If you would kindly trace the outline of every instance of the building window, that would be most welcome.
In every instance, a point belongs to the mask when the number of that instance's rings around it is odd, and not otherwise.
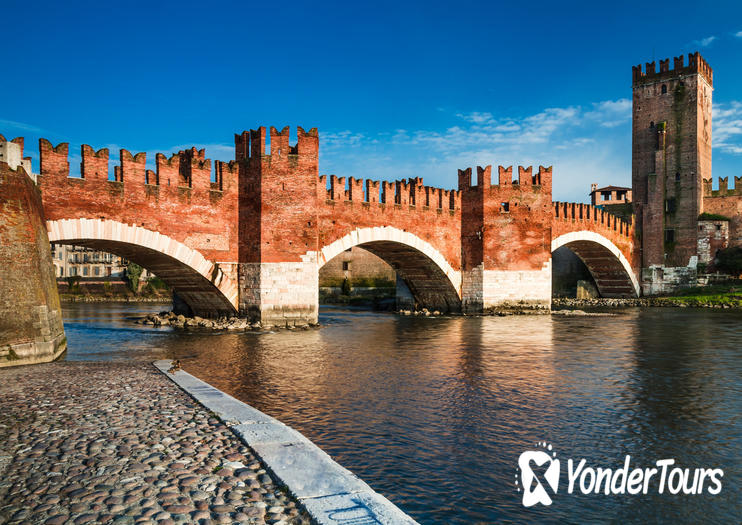
[[[88,276],[89,274],[89,269],[87,266],[83,268],[83,274],[84,276]]]
[[[663,84],[661,88],[661,92],[662,94],[666,94],[667,92],[667,85]]]
[[[668,213],[675,213],[677,207],[675,198],[670,198],[665,200],[665,212]]]
[[[95,276],[99,276],[100,274],[100,269],[97,265],[94,269],[94,274]]]
[[[501,202],[501,212],[509,212],[509,202]]]
[[[601,192],[601,194],[602,200],[606,201],[610,201],[611,199],[611,192],[609,191],[603,191],[605,192]]]
[[[717,223],[716,228],[717,231],[721,231],[721,226],[722,225],[718,224]]]
[[[676,172],[675,176],[675,180],[678,181],[680,181],[680,173],[678,172]]]
[[[673,229],[666,229],[665,232],[665,242],[667,243],[671,243],[675,242],[675,230]]]
[[[351,266],[351,262],[349,261],[343,261],[342,266],[342,270],[345,271],[349,271]]]

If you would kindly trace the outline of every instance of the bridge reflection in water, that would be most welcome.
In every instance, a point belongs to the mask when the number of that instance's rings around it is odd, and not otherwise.
[[[321,311],[322,329],[264,334],[202,334],[136,327],[123,320],[132,308],[76,305],[65,307],[65,322],[70,345],[68,359],[132,359],[179,358],[187,370],[302,431],[343,464],[422,523],[531,522],[595,522],[610,519],[630,523],[660,522],[732,522],[742,511],[742,484],[738,483],[742,428],[738,415],[742,410],[742,334],[738,329],[742,313],[681,309],[629,309],[611,317],[540,316],[420,318],[327,308]],[[719,496],[569,496],[562,485],[552,507],[523,508],[514,484],[518,455],[538,441],[549,441],[560,458],[586,459],[589,464],[608,467],[620,466],[628,453],[634,465],[651,466],[660,458],[674,458],[682,467],[724,468],[724,488]]]

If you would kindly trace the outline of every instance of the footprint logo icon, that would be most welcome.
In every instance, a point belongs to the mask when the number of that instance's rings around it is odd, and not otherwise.
[[[552,449],[552,445],[540,442],[535,445],[541,449],[529,450],[522,453],[519,458],[518,463],[521,481],[518,490],[523,490],[523,497],[522,502],[525,507],[530,507],[540,503],[545,506],[551,505],[552,500],[547,488],[551,489],[552,494],[557,494],[560,472],[560,463]],[[519,485],[517,473],[515,484]]]

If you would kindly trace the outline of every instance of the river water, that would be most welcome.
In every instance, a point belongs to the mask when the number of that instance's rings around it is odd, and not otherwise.
[[[314,442],[421,523],[459,524],[504,522],[735,523],[742,517],[742,420],[742,312],[664,308],[619,310],[611,317],[542,316],[419,318],[334,308],[321,308],[322,329],[298,332],[219,334],[175,331],[132,324],[127,318],[163,308],[147,305],[74,304],[63,307],[71,360],[149,360],[178,357],[187,371],[301,431]],[[620,468],[629,454],[632,467],[654,467],[657,460],[672,458],[683,468],[723,468],[722,491],[717,495],[658,494],[654,478],[647,495],[567,494],[567,462],[585,460],[588,467]],[[540,442],[550,443],[561,464],[560,484],[551,506],[523,507],[516,479],[519,455]]]

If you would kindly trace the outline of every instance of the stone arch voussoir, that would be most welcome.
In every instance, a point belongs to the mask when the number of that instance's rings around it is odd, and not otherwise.
[[[425,261],[431,271],[425,283],[418,281],[418,292],[424,288],[429,295],[440,294],[448,310],[460,309],[461,293],[461,272],[454,269],[442,254],[428,242],[409,232],[388,226],[360,228],[329,244],[320,250],[318,254],[318,267],[322,267],[326,263],[344,251],[356,246],[366,249],[383,259],[388,259],[387,253],[401,248],[412,258],[417,258]],[[404,265],[397,265],[396,270],[404,276],[405,270]],[[406,253],[397,253],[396,258],[398,262]]]
[[[624,283],[619,282],[615,284],[618,290],[630,290],[630,294],[637,298],[640,294],[640,286],[634,270],[622,251],[610,240],[602,235],[591,231],[577,231],[564,234],[552,240],[551,247],[552,253],[559,248],[565,246],[573,250],[585,263],[595,279],[601,294],[608,297],[628,295],[624,293],[618,293],[604,292],[611,289],[610,281],[620,281],[624,279]],[[603,265],[603,271],[597,268],[598,264]]]
[[[213,313],[236,313],[238,306],[238,285],[213,262],[207,259],[199,252],[168,236],[139,226],[126,224],[111,220],[78,218],[47,221],[47,228],[50,242],[66,244],[81,244],[116,253],[117,248],[128,253],[143,253],[145,258],[149,255],[166,265],[171,264],[173,268],[183,274],[183,282],[188,285],[189,291],[185,294],[190,300],[184,298],[195,313],[203,310]]]

